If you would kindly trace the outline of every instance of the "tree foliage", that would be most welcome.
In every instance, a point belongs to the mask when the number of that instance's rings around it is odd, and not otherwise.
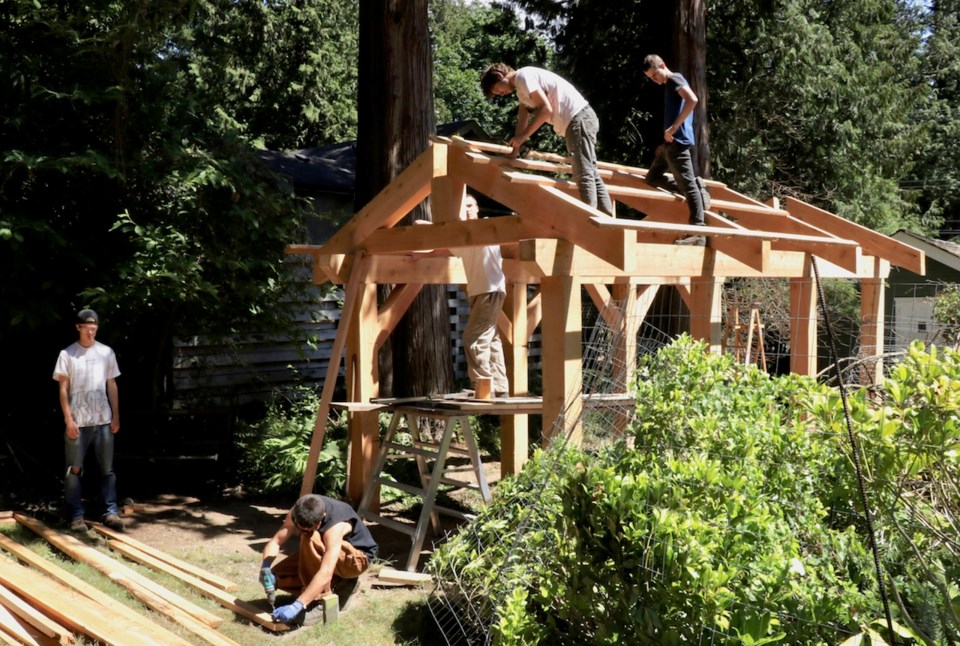
[[[498,5],[467,4],[462,0],[438,0],[430,3],[431,32],[433,43],[435,103],[437,123],[476,120],[497,140],[504,141],[512,136],[516,105],[503,101],[487,101],[480,90],[479,81],[482,71],[491,64],[502,60],[509,63],[520,64],[525,61],[537,61],[542,64],[550,59],[550,47],[543,37],[531,30],[512,8]]]
[[[0,43],[1,66],[13,89],[2,97],[0,177],[0,253],[6,278],[2,290],[4,335],[32,333],[45,336],[43,347],[60,338],[47,354],[72,340],[71,314],[83,304],[100,309],[105,338],[140,378],[127,381],[126,400],[134,407],[152,405],[163,391],[171,335],[201,332],[229,334],[257,325],[284,325],[289,318],[282,305],[299,283],[284,261],[283,247],[298,237],[305,205],[286,193],[264,169],[239,132],[223,127],[201,107],[209,102],[184,78],[185,60],[176,40],[193,17],[190,2],[113,2],[102,0],[76,7],[24,1],[13,2],[8,16],[15,29],[3,30]],[[39,339],[24,349],[35,353]]]
[[[921,52],[921,68],[918,72],[916,83],[927,91],[924,100],[915,111],[914,121],[922,126],[922,135],[919,139],[917,164],[902,182],[904,189],[916,199],[930,229],[943,220],[946,224],[945,236],[952,237],[960,232],[957,225],[960,220],[960,121],[960,4],[955,0],[936,0],[921,15],[926,26],[924,43]]]
[[[181,60],[180,75],[188,96],[193,97],[196,113],[207,115],[219,130],[235,131],[271,150],[298,149],[347,140],[356,137],[357,41],[359,3],[354,0],[311,0],[304,2],[260,2],[252,0],[206,0],[196,3],[191,20],[184,25],[164,55]]]

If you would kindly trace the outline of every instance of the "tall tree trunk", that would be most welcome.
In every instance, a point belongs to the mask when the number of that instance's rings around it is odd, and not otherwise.
[[[430,36],[428,28],[428,0],[363,0],[359,21],[358,113],[358,137],[355,208],[359,210],[428,147],[430,135],[435,132]],[[393,388],[381,372],[381,390],[396,396],[422,395],[452,391],[453,382],[449,322],[445,292],[443,286],[425,286],[392,335],[390,346],[393,354]],[[414,209],[402,224],[411,224],[413,219],[431,219],[428,201]]]
[[[705,0],[680,0],[676,7],[673,49],[674,59],[672,63],[668,62],[668,67],[683,74],[690,83],[699,100],[694,115],[694,122],[696,146],[696,158],[700,175],[704,177],[711,177],[709,126],[707,119],[708,91],[706,76],[706,9]]]

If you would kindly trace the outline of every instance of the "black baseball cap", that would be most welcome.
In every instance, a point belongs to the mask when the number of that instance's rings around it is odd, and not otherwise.
[[[99,318],[96,312],[91,309],[82,309],[77,314],[77,324],[99,324]]]

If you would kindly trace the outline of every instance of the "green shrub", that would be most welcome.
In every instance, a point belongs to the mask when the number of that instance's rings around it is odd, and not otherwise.
[[[314,390],[304,387],[297,390],[292,396],[275,395],[263,418],[254,422],[240,423],[236,438],[239,474],[245,485],[253,489],[272,494],[295,495],[299,492],[306,466],[319,403],[319,399]],[[347,442],[346,415],[341,415],[328,423],[323,447],[319,456],[314,491],[336,496],[345,490],[346,478],[346,456]]]
[[[897,619],[906,624],[905,631],[928,643],[957,643],[960,639],[960,526],[960,355],[956,349],[940,349],[914,341],[900,364],[891,367],[883,383],[875,388],[858,390],[849,394],[848,401],[862,461],[865,483],[874,517],[875,532]],[[838,396],[822,394],[812,400],[811,407],[821,427],[835,435],[846,434],[846,423]],[[838,443],[849,462],[852,458],[848,442]]]
[[[492,506],[435,556],[438,575],[455,576],[466,588],[489,598],[497,615],[490,627],[499,644],[554,643],[611,644],[834,644],[879,614],[870,558],[856,526],[837,522],[827,504],[835,497],[834,478],[847,467],[834,437],[813,432],[806,407],[814,396],[825,396],[828,390],[811,379],[795,376],[772,378],[755,368],[734,364],[730,358],[707,354],[704,345],[683,338],[642,362],[635,385],[637,413],[630,443],[624,439],[592,456],[571,448],[538,453],[518,477],[503,482]]]

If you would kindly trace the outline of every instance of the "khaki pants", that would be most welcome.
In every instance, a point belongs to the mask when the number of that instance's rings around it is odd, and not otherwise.
[[[309,535],[301,532],[299,550],[274,564],[272,569],[277,579],[277,588],[298,596],[319,570],[322,557],[325,551],[325,547],[318,532],[313,532]],[[344,540],[333,576],[345,579],[357,578],[369,567],[369,560],[366,554]]]
[[[496,323],[502,308],[505,297],[504,292],[490,292],[474,296],[469,299],[470,313],[463,337],[464,348],[470,382],[475,385],[478,378],[487,378],[491,380],[492,390],[497,393],[507,393],[509,389],[501,340],[496,328]]]

